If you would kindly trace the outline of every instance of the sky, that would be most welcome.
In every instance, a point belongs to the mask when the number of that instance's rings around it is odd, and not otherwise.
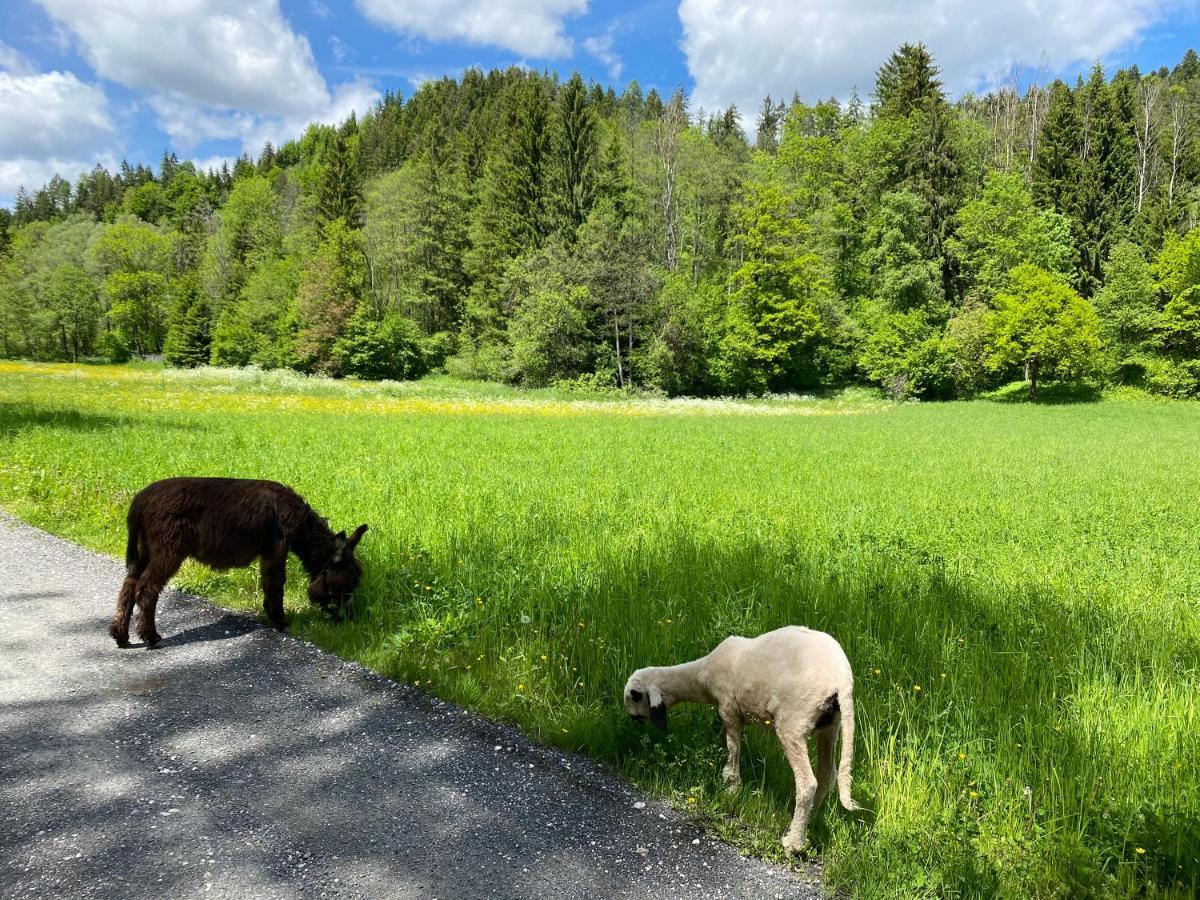
[[[96,164],[157,163],[166,148],[204,168],[300,135],[309,122],[336,122],[369,109],[386,90],[409,96],[425,80],[477,68],[524,66],[568,76],[573,70],[619,90],[632,79],[666,93],[683,86],[694,112],[737,105],[749,126],[763,97],[816,99],[870,94],[876,69],[902,41],[924,41],[937,61],[950,94],[985,90],[1016,76],[1022,81],[1074,76],[1099,62],[1110,69],[1136,63],[1145,70],[1175,64],[1189,46],[1200,43],[1200,0],[1031,0],[988,4],[973,0],[695,0],[599,3],[594,0],[4,0],[0,5],[0,205],[10,205],[19,184],[35,190],[56,172],[71,180]]]

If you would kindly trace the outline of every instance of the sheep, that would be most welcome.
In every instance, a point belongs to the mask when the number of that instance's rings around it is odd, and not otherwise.
[[[735,791],[742,786],[739,765],[743,723],[758,722],[774,728],[795,776],[796,794],[794,817],[781,842],[788,853],[796,853],[804,844],[809,815],[821,804],[834,778],[834,751],[840,719],[842,745],[837,777],[840,802],[847,811],[860,809],[851,796],[854,730],[853,677],[850,664],[840,645],[830,635],[798,626],[788,626],[752,638],[729,636],[706,656],[676,666],[638,668],[629,679],[624,690],[624,709],[632,719],[666,729],[668,708],[679,701],[715,704],[721,718],[728,755],[722,774],[728,790]],[[808,754],[808,738],[814,730],[818,736],[819,767],[815,779]]]

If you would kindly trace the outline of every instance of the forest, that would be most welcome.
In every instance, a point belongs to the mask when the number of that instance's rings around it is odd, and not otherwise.
[[[518,67],[426,82],[408,99],[389,93],[367,114],[336,126],[312,125],[301,138],[205,172],[167,150],[158,166],[97,167],[72,184],[59,176],[0,210],[0,356],[41,360],[121,360],[160,353],[170,366],[255,366],[370,379],[412,379],[431,371],[527,386],[639,390],[670,395],[761,395],[869,384],[900,400],[970,397],[1008,383],[1130,384],[1170,396],[1200,395],[1200,57],[1190,50],[1174,68],[1106,73],[1100,65],[1074,83],[1013,80],[983,96],[947,97],[928,49],[906,43],[881,65],[871,97],[810,103],[766,97],[758,111],[691,109],[682,89],[667,97],[631,82],[622,91]]]

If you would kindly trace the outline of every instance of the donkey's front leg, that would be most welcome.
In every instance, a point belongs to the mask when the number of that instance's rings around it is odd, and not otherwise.
[[[285,542],[279,542],[271,553],[262,556],[260,566],[264,596],[264,610],[272,625],[279,630],[287,629],[289,623],[284,613],[283,597],[286,578],[286,562],[288,550]]]

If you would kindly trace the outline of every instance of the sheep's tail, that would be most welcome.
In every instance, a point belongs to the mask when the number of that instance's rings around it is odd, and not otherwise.
[[[841,732],[841,750],[838,774],[838,787],[840,804],[848,811],[854,811],[862,808],[852,799],[851,793],[855,727],[853,695],[851,689],[845,688],[839,692]]]

